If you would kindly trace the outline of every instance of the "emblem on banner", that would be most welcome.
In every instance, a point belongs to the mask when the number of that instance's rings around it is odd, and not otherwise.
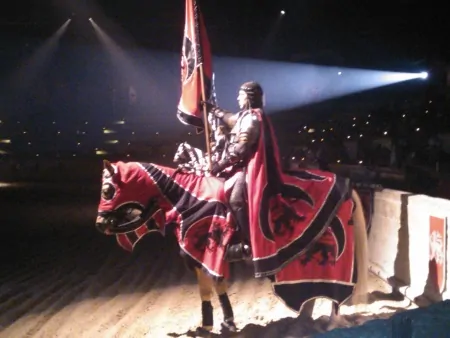
[[[182,72],[182,83],[186,84],[190,81],[194,73],[196,65],[196,53],[195,46],[189,37],[185,36],[184,41],[182,48],[181,68]]]
[[[437,285],[440,293],[444,292],[446,281],[446,266],[447,244],[447,234],[446,232],[447,228],[446,219],[430,216],[429,243],[429,261],[430,259],[429,269],[431,275]]]

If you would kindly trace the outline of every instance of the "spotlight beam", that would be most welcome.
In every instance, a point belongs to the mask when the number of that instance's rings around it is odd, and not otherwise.
[[[122,79],[128,83],[134,83],[136,78],[138,77],[139,73],[135,68],[130,60],[122,49],[92,18],[89,18],[89,21],[94,29],[95,34],[101,43],[108,53],[110,57],[114,67],[118,70]]]
[[[63,25],[59,27],[57,31],[41,45],[25,63],[19,68],[18,72],[14,73],[11,78],[11,83],[13,87],[23,89],[29,87],[37,78],[49,62],[53,53],[55,52],[59,41],[66,31],[71,21],[70,17]]]
[[[279,15],[271,26],[268,34],[264,40],[260,51],[260,56],[265,57],[268,53],[270,56],[270,51],[273,46],[274,43],[277,35],[280,29],[283,18],[285,14],[285,10],[282,10]]]
[[[112,65],[120,77],[118,85],[121,87],[127,87],[130,103],[135,105],[137,101],[144,100],[144,97],[153,97],[146,109],[148,109],[159,106],[163,103],[167,106],[167,102],[171,102],[171,91],[166,90],[161,84],[163,80],[179,87],[179,73],[176,74],[172,71],[177,67],[170,67],[164,66],[164,61],[159,57],[153,57],[152,54],[148,54],[145,59],[145,64],[150,66],[150,72],[146,72],[136,64],[136,60],[132,59],[95,21],[91,17],[89,21],[94,29],[96,35],[103,47],[107,52],[111,60]],[[151,114],[163,114],[167,109],[167,107],[163,109],[154,109]],[[160,74],[157,78],[155,73]],[[138,95],[143,92],[145,95]]]
[[[249,80],[254,80],[261,83],[267,95],[267,111],[277,111],[290,109],[366,91],[411,80],[419,79],[423,80],[427,78],[427,73],[403,73],[380,70],[320,66],[311,64],[305,64],[278,62],[272,62],[259,60],[238,58],[215,58],[214,62],[216,77],[216,84],[217,94],[221,101],[226,102],[235,106],[236,89],[242,83]]]

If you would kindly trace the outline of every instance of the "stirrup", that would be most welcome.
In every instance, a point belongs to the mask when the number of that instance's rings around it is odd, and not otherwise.
[[[227,249],[225,256],[225,259],[229,262],[233,262],[245,260],[251,258],[251,250],[250,246],[244,243],[240,243],[238,244],[230,245]]]

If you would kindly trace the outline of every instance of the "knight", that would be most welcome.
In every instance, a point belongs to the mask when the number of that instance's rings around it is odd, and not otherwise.
[[[249,194],[247,187],[248,165],[257,152],[261,150],[259,146],[260,142],[261,130],[272,129],[270,122],[264,114],[263,108],[264,104],[264,94],[261,85],[255,82],[247,82],[240,86],[237,101],[241,110],[236,114],[208,104],[208,110],[222,122],[226,130],[226,145],[222,156],[212,164],[211,174],[225,179],[230,192],[229,203],[236,227],[241,235],[241,242],[230,246],[227,251],[227,260],[233,261],[251,258],[250,234],[248,200]]]

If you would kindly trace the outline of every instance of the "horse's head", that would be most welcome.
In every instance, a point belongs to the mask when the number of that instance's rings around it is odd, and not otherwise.
[[[159,190],[143,168],[139,163],[135,162],[124,163],[124,162],[111,163],[105,160],[102,178],[101,195],[96,222],[96,228],[101,232],[105,234],[115,234],[128,232],[136,229],[148,220],[158,208],[156,199],[159,195]]]

